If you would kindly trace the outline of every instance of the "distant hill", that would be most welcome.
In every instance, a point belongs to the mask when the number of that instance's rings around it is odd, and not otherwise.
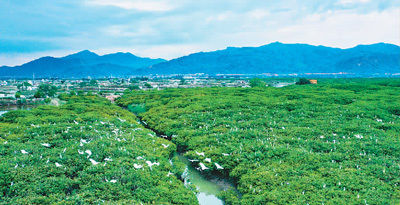
[[[155,64],[166,61],[163,59],[154,59],[138,57],[130,53],[117,53],[100,56],[95,53],[86,50],[74,54],[59,58],[49,57],[43,57],[20,66],[10,67],[4,66],[0,68],[0,77],[10,77],[14,78],[31,77],[34,73],[36,77],[51,77],[70,78],[95,77],[118,76],[127,76],[136,74],[139,69],[148,67]]]
[[[302,73],[336,73],[340,72],[353,73],[359,75],[372,75],[378,73],[382,74],[387,73],[400,73],[400,47],[395,45],[382,43],[369,45],[362,45],[347,49],[343,49],[320,46],[315,46],[304,44],[285,44],[277,42],[259,47],[245,47],[241,48],[229,47],[227,49],[211,52],[201,52],[182,57],[152,66],[147,72],[153,74],[178,74],[197,73],[220,74],[251,74],[274,73],[279,74]]]
[[[0,66],[0,77],[32,77],[33,72],[38,77],[51,77],[70,78],[115,76],[116,77],[136,75],[163,74],[192,74],[196,73],[217,74],[258,74],[269,73],[273,74],[336,73],[342,72],[362,76],[366,76],[400,73],[400,47],[396,45],[381,43],[369,45],[360,45],[353,48],[345,49],[309,45],[305,44],[285,44],[277,42],[258,47],[228,47],[227,49],[210,52],[200,52],[168,61],[161,59],[140,58],[130,53],[117,53],[100,56],[87,50],[60,58],[44,57],[19,66],[12,67]]]

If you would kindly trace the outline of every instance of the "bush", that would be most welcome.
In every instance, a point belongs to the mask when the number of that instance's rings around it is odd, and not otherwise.
[[[265,83],[262,79],[256,78],[254,78],[250,80],[250,87],[266,87],[266,81]]]
[[[296,85],[300,85],[311,84],[311,83],[308,79],[304,78],[300,78],[298,82],[296,82]]]
[[[132,112],[137,115],[138,114],[146,112],[145,105],[143,104],[132,104],[128,106],[128,110]]]

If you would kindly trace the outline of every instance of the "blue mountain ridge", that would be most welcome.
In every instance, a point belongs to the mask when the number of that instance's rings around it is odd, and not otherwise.
[[[210,52],[200,52],[154,65],[146,71],[149,73],[166,74],[205,73],[210,74],[252,74],[273,73],[277,74],[306,73],[336,73],[341,72],[365,75],[372,75],[378,73],[382,74],[387,73],[400,73],[400,47],[396,45],[381,43],[369,45],[361,45],[347,49],[334,48],[322,46],[314,46],[306,44],[285,44],[277,42],[258,47],[241,47],[243,48],[229,47],[227,49]]]
[[[125,76],[130,75],[140,69],[165,61],[164,59],[158,59],[142,58],[129,53],[116,53],[104,55],[101,56],[87,50],[85,50],[80,52],[59,58],[49,57],[49,56],[40,58],[19,66],[11,67],[4,66],[0,68],[0,77],[9,77],[14,78],[32,77],[33,74],[38,77],[53,77],[68,78],[97,77],[120,76]]]
[[[377,74],[388,74],[400,73],[400,47],[392,44],[380,43],[368,45],[360,45],[348,49],[344,49],[304,44],[287,44],[277,42],[258,47],[229,47],[223,50],[196,53],[167,61],[163,59],[154,59],[138,57],[130,53],[114,53],[101,56],[87,50],[59,58],[49,57],[43,57],[20,66],[10,67],[4,66],[0,68],[0,77],[31,77],[33,73],[39,77],[58,77],[62,78],[97,77],[113,76],[118,77],[126,76],[158,74],[162,75],[203,73],[210,74],[255,74],[272,73],[276,74],[309,73],[349,73],[357,75],[371,76]]]

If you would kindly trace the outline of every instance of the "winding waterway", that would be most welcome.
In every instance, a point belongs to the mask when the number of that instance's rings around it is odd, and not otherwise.
[[[182,177],[184,179],[184,183],[187,184],[189,183],[196,186],[198,192],[197,197],[200,205],[222,205],[225,203],[221,199],[217,198],[217,194],[224,190],[234,187],[231,183],[223,179],[218,178],[208,179],[202,176],[200,172],[190,165],[190,163],[187,158],[179,154],[177,154],[180,161],[186,164],[186,169]]]
[[[25,110],[29,110],[37,106],[35,105],[11,105],[9,106],[0,106],[0,117],[4,114],[10,111],[14,110],[18,110],[20,109]]]
[[[201,175],[200,171],[196,170],[190,163],[187,158],[180,154],[176,153],[180,161],[186,164],[186,168],[182,178],[185,184],[191,184],[195,186],[198,192],[197,197],[200,205],[222,205],[225,203],[221,199],[217,198],[217,194],[224,190],[235,187],[228,181],[217,177],[210,179],[206,178]],[[37,106],[4,106],[0,108],[0,117],[9,111],[13,110],[24,109],[28,110],[33,108]],[[140,121],[144,126],[146,125]],[[151,129],[149,128],[146,126],[147,129]]]
[[[194,185],[197,190],[197,195],[196,195],[200,205],[222,205],[225,203],[216,196],[221,192],[230,188],[236,189],[233,184],[227,180],[220,178],[216,176],[211,178],[207,178],[202,175],[198,170],[194,168],[186,157],[179,153],[175,153],[178,157],[180,161],[187,165],[181,179],[185,180],[184,181],[185,185],[190,184]],[[161,135],[147,125],[147,123],[143,122],[138,115],[139,121],[142,125],[148,129],[152,130],[156,133],[158,137],[162,137]]]

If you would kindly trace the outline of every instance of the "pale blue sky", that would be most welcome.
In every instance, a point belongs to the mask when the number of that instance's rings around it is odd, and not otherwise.
[[[0,0],[0,65],[17,65],[44,55],[60,56],[86,49],[102,54],[121,51],[133,53],[140,56],[169,59],[196,52],[223,49],[228,46],[258,46],[277,41],[288,43],[305,43],[345,48],[357,45],[381,42],[400,44],[400,1],[395,0],[250,0]]]

